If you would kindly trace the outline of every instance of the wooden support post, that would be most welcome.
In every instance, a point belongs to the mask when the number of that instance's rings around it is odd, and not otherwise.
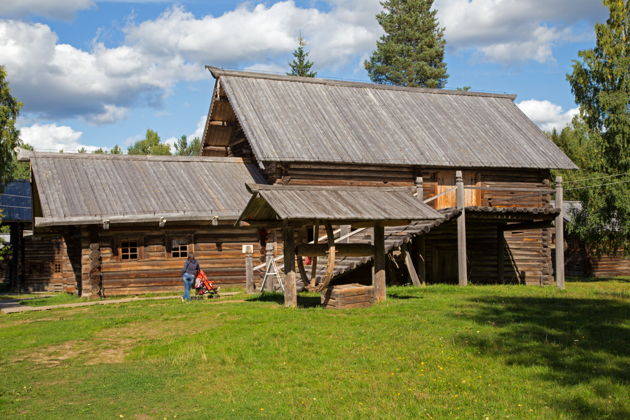
[[[386,266],[384,244],[384,227],[381,222],[377,222],[374,227],[374,243],[375,251],[373,271],[373,282],[375,299],[378,302],[386,300],[386,276],[385,272]]]
[[[555,247],[556,259],[555,263],[556,265],[555,269],[556,275],[556,285],[561,289],[565,289],[565,279],[564,256],[564,235],[563,228],[564,230],[563,193],[563,187],[562,182],[563,180],[561,176],[556,176],[556,187],[555,202],[556,208],[560,208],[560,212],[555,220],[555,224],[556,242]]]
[[[416,189],[415,194],[416,198],[422,201],[423,199],[423,178],[421,177],[416,177],[415,183],[415,187]]]
[[[336,254],[336,246],[334,237],[334,233],[331,224],[326,221],[325,225],[327,236],[328,252],[328,256],[326,270],[322,282],[318,285],[316,290],[321,291],[325,289],[328,285],[332,279],[334,275],[334,271]]]
[[[465,206],[465,195],[462,171],[456,171],[456,194],[457,208],[462,211],[457,220],[457,239],[458,261],[458,282],[460,286],[465,286],[468,284],[467,273],[466,237]]]
[[[310,280],[309,289],[312,290],[316,288],[317,276],[317,269],[318,259],[316,256],[312,258],[311,275]],[[319,234],[319,224],[315,224],[313,227],[313,241],[316,246],[318,244]]]
[[[401,247],[401,250],[404,256],[404,262],[408,273],[413,285],[418,287],[422,285],[412,261],[412,259],[409,250],[405,247]]]
[[[350,233],[351,229],[351,225],[340,225],[340,237],[341,237],[345,236]],[[344,243],[348,243],[350,242],[350,238],[348,237],[339,242]]]
[[[427,279],[426,274],[426,250],[425,239],[424,235],[417,239],[417,244],[418,266],[418,275],[423,286],[426,286]]]
[[[255,288],[253,266],[253,246],[249,245],[245,245],[247,246],[245,256],[246,283],[246,291],[248,294],[252,294],[256,292]]]
[[[297,307],[296,275],[295,268],[295,249],[293,228],[286,226],[283,229],[284,242],[283,246],[284,252],[284,270],[285,274],[284,285],[284,305],[287,307]]]
[[[19,225],[16,223],[10,223],[10,240],[12,256],[9,262],[9,284],[11,290],[19,292],[18,276],[19,256],[19,252],[20,248],[19,243],[20,240],[19,235]]]
[[[269,268],[269,264],[273,261],[274,257],[274,243],[267,243],[265,247],[265,259],[266,267]],[[273,292],[276,287],[276,276],[268,276],[265,282],[265,286],[262,292],[267,292],[265,291]]]
[[[504,265],[505,245],[504,230],[501,225],[497,225],[497,282],[502,285],[504,281]]]

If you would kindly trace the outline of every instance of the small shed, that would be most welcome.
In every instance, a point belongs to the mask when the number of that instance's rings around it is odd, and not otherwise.
[[[328,260],[326,274],[318,287],[319,292],[327,287],[332,278],[336,256],[351,255],[374,256],[374,265],[372,281],[376,301],[385,300],[385,253],[384,226],[405,225],[417,220],[438,220],[445,217],[413,196],[414,190],[406,187],[353,187],[319,186],[247,185],[252,196],[239,218],[236,224],[282,229],[284,244],[285,306],[297,306],[295,259],[297,255],[300,274],[306,282],[306,276],[302,256],[327,256]],[[343,224],[355,226],[373,227],[374,233],[372,243],[359,243],[335,244],[332,224]],[[301,243],[295,246],[295,230],[307,226],[324,224],[327,232],[327,243],[322,245]]]

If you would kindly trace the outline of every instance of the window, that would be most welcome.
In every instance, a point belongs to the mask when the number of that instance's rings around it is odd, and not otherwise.
[[[121,242],[120,250],[121,260],[127,260],[138,259],[138,241],[133,241],[127,240]]]
[[[183,258],[187,257],[188,253],[188,240],[184,239],[173,239],[171,249],[171,256],[174,258]]]
[[[61,273],[61,264],[59,263],[55,263],[54,266],[54,273]]]

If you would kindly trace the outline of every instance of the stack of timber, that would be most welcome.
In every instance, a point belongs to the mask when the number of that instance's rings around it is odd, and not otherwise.
[[[374,287],[362,285],[357,283],[346,284],[329,287],[321,293],[321,303],[324,308],[337,309],[357,308],[366,307],[373,305],[375,301],[374,296]]]

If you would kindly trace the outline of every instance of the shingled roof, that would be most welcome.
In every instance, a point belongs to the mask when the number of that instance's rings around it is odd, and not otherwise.
[[[253,195],[240,216],[238,221],[271,223],[279,221],[330,221],[351,223],[373,221],[385,221],[395,224],[407,224],[411,220],[432,220],[443,219],[442,215],[412,195],[411,189],[404,187],[313,186],[269,185],[247,185]]]
[[[257,159],[262,162],[312,162],[430,166],[437,167],[553,168],[572,169],[576,167],[570,160],[513,102],[515,95],[510,95],[400,87],[372,84],[222,70],[208,67],[227,97],[236,118],[247,138]],[[225,136],[212,135],[225,127],[212,127],[210,114],[204,135],[205,146],[224,146]]]
[[[21,159],[31,160],[36,193],[35,226],[47,226],[75,224],[121,223],[169,221],[210,221],[216,218],[235,221],[251,196],[245,188],[246,183],[262,183],[266,182],[255,165],[238,158],[73,154],[22,152]]]

